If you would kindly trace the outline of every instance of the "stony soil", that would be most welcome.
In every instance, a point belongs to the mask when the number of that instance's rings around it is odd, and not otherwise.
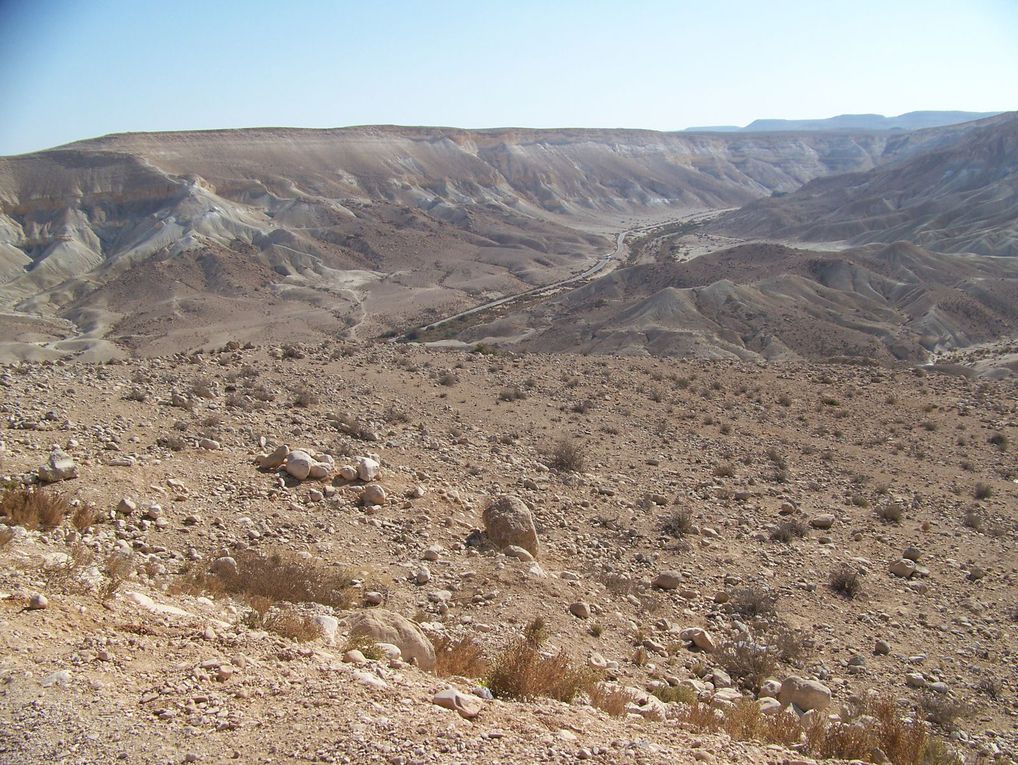
[[[466,692],[477,682],[437,677],[400,661],[344,662],[344,639],[298,642],[251,625],[248,603],[187,586],[185,572],[240,548],[305,552],[321,566],[354,569],[363,590],[382,592],[386,607],[422,624],[428,635],[472,636],[493,656],[538,615],[547,622],[552,644],[626,687],[658,689],[687,680],[720,687],[719,657],[683,646],[679,631],[702,626],[721,644],[747,629],[726,599],[747,586],[776,595],[777,617],[812,647],[774,671],[817,679],[832,691],[832,711],[871,692],[901,700],[904,710],[931,698],[957,702],[958,720],[933,727],[967,757],[1018,758],[1016,534],[1018,519],[1017,384],[910,370],[831,365],[767,366],[643,359],[440,352],[410,345],[343,345],[242,349],[95,365],[20,363],[0,370],[0,472],[7,483],[31,479],[56,445],[72,456],[79,474],[48,489],[100,509],[100,519],[87,530],[17,531],[0,549],[0,762],[575,762],[781,762],[803,758],[795,751],[698,732],[679,721],[610,716],[584,703],[489,701],[472,722],[431,703],[432,695],[451,684]],[[337,466],[371,453],[381,461],[385,505],[363,508],[358,482],[298,480],[255,466],[255,456],[280,444],[333,455]],[[466,544],[490,496],[515,494],[532,509],[541,545],[537,564]],[[130,551],[134,572],[106,601],[96,595],[109,578],[72,558]],[[831,590],[829,573],[844,563],[860,573],[861,592],[852,600]],[[568,436],[585,462],[579,470],[556,470],[548,450]],[[920,570],[907,580],[889,572],[909,546]],[[794,521],[805,534],[773,541],[775,526]],[[666,531],[666,522],[685,511],[691,523],[685,534]],[[669,590],[651,584],[664,571],[678,576]],[[128,516],[116,510],[124,497],[137,506]],[[588,604],[589,618],[573,616],[575,603]]]

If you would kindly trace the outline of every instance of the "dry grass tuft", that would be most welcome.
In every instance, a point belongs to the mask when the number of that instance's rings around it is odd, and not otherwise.
[[[339,609],[348,609],[354,606],[353,573],[345,568],[325,566],[311,558],[302,557],[288,551],[280,551],[264,554],[249,550],[235,551],[232,556],[237,561],[237,573],[213,575],[205,566],[191,571],[177,583],[177,589],[194,594],[228,594],[237,596],[254,606],[254,602],[273,604],[277,602],[300,603],[317,603]]]
[[[480,645],[471,637],[467,636],[453,642],[449,637],[442,636],[432,639],[436,655],[435,673],[440,676],[458,676],[472,678],[482,678],[488,672],[489,664]]]
[[[272,609],[265,614],[260,621],[262,627],[287,639],[298,642],[309,642],[321,638],[324,634],[321,625],[315,622],[313,618],[294,609]]]
[[[19,487],[6,490],[0,500],[0,516],[10,525],[18,525],[30,530],[49,530],[59,526],[71,510],[69,503],[59,495],[48,490]]]
[[[117,553],[113,553],[106,558],[103,568],[104,581],[98,593],[101,601],[105,603],[112,598],[124,582],[132,576],[135,570],[134,563],[130,556]]]
[[[622,686],[605,683],[597,683],[587,690],[591,705],[613,717],[624,717],[627,713],[627,706],[633,700],[630,692]]]
[[[829,585],[832,591],[849,599],[855,599],[862,593],[862,583],[859,571],[853,566],[846,564],[842,564],[833,569],[830,573],[829,578]]]
[[[100,510],[95,506],[89,503],[83,503],[76,507],[71,515],[71,523],[81,534],[87,531],[100,520]]]
[[[496,698],[526,700],[542,696],[569,703],[580,691],[589,693],[599,679],[592,669],[575,665],[563,650],[551,656],[544,656],[541,652],[541,647],[545,640],[545,628],[542,619],[536,619],[527,626],[522,637],[511,644],[496,657],[486,678],[487,686]]]
[[[550,467],[563,472],[579,472],[583,470],[585,462],[585,454],[582,445],[569,436],[563,436],[551,447],[546,451]]]

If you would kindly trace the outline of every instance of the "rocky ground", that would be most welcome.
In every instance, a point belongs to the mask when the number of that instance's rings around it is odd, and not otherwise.
[[[41,479],[70,503],[68,518],[52,529],[25,530],[0,517],[0,762],[575,762],[791,762],[820,756],[802,741],[741,740],[689,716],[697,700],[720,718],[751,704],[791,725],[829,718],[871,724],[853,711],[866,699],[887,699],[969,760],[1018,758],[1015,531],[1018,520],[1016,383],[921,371],[833,365],[758,365],[601,357],[452,353],[396,344],[250,348],[104,364],[19,363],[0,371],[1,471],[9,495]],[[494,663],[538,616],[546,623],[545,655],[561,650],[625,700],[616,705],[582,691],[572,700],[487,698],[492,681],[443,672],[442,647],[468,637]],[[344,585],[296,605],[253,593],[251,566],[257,560],[284,561],[266,592],[306,575]]]

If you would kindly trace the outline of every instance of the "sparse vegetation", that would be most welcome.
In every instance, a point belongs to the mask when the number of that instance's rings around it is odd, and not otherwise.
[[[458,676],[472,678],[483,678],[488,671],[489,664],[480,645],[471,636],[466,636],[454,641],[444,635],[433,639],[436,656],[435,673],[440,676]]]
[[[829,580],[829,585],[832,591],[849,599],[855,599],[862,593],[862,583],[859,570],[848,564],[841,564],[830,571]]]
[[[579,472],[583,470],[585,463],[585,451],[581,444],[570,436],[561,436],[547,452],[550,467],[563,472]]]
[[[0,499],[0,516],[7,524],[21,526],[29,530],[50,530],[59,526],[71,511],[71,507],[65,499],[51,490],[20,487],[6,489]]]
[[[673,538],[681,538],[688,534],[693,530],[694,520],[692,512],[687,508],[677,508],[669,513],[665,518],[662,524],[662,532],[666,535]]]
[[[486,678],[486,685],[496,698],[523,700],[544,696],[561,701],[570,701],[580,692],[590,692],[596,685],[599,678],[593,670],[576,664],[561,650],[549,656],[544,655],[541,650],[546,640],[546,628],[542,619],[536,619],[528,624],[522,636],[507,647],[492,661],[492,666]]]

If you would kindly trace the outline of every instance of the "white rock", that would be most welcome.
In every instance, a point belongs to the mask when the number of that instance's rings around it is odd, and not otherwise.
[[[293,450],[286,456],[285,469],[287,473],[298,480],[306,480],[310,475],[312,466],[316,461],[306,451],[300,450]]]
[[[386,504],[387,496],[385,489],[381,486],[377,484],[370,484],[365,486],[361,496],[362,504],[366,506],[378,505],[382,505]]]
[[[376,480],[380,474],[380,465],[378,461],[369,457],[360,457],[357,463],[357,476],[361,481],[368,482]]]
[[[786,678],[783,682],[777,699],[784,705],[792,704],[800,709],[807,711],[818,709],[824,709],[831,701],[831,690],[817,681],[805,679],[794,675]]]
[[[58,448],[52,451],[46,463],[38,469],[38,476],[41,481],[48,483],[78,478],[78,469],[72,458],[62,450]]]

